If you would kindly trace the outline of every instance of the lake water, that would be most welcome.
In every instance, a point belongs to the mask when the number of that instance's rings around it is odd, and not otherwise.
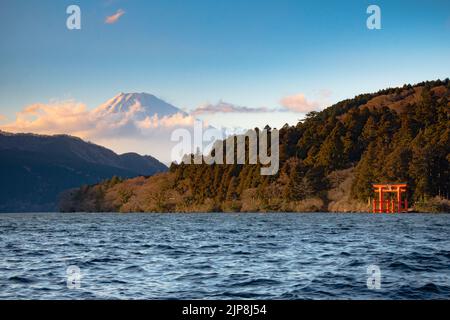
[[[412,214],[284,214],[69,214],[50,213],[46,214],[0,214],[0,299],[333,299],[450,299],[450,214]],[[376,265],[380,271],[380,289],[372,289],[378,280],[370,281],[371,289],[367,285],[369,265]]]

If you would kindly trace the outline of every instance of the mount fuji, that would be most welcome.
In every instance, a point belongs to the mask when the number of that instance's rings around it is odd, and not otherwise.
[[[151,155],[166,164],[172,163],[172,151],[176,143],[171,140],[172,135],[176,130],[181,128],[192,131],[196,119],[194,115],[187,113],[181,109],[149,93],[125,93],[121,92],[95,108],[89,109],[85,104],[74,101],[64,101],[46,104],[38,103],[28,106],[18,114],[16,121],[11,123],[0,126],[1,130],[13,133],[22,133],[27,132],[46,135],[65,134],[81,138],[86,141],[90,141],[110,149],[119,154],[134,152],[143,155]]]
[[[151,94],[145,93],[119,93],[119,94],[110,99],[96,108],[94,112],[99,115],[107,115],[121,113],[128,113],[132,112],[136,118],[140,120],[145,119],[145,117],[154,117],[156,114],[159,118],[171,116],[176,114],[180,114],[186,117],[188,114],[180,109],[162,100]]]

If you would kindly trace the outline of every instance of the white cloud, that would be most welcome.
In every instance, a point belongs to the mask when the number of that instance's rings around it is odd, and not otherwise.
[[[154,129],[162,127],[169,128],[181,126],[193,126],[195,119],[193,116],[186,116],[180,113],[171,116],[167,116],[159,118],[157,114],[153,116],[148,116],[143,120],[136,122],[137,127],[143,130],[150,129]]]

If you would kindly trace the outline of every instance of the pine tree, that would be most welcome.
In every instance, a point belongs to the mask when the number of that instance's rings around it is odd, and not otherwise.
[[[326,168],[330,172],[335,170],[340,169],[344,166],[345,161],[344,146],[341,139],[344,130],[342,125],[339,121],[338,123],[331,133],[327,138],[323,144],[316,158],[315,166],[321,166]]]
[[[361,160],[357,166],[355,170],[355,180],[352,187],[352,193],[354,197],[359,199],[365,201],[372,195],[372,183],[378,182],[376,178],[374,173],[377,168],[375,167],[377,155],[376,151],[377,151],[376,143],[372,142],[368,147]]]

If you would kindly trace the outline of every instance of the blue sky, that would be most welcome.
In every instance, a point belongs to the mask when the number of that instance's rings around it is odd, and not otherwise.
[[[91,109],[120,92],[147,92],[152,93],[177,106],[189,110],[206,103],[216,103],[221,100],[242,106],[276,108],[283,97],[301,93],[310,101],[320,101],[320,105],[327,105],[360,93],[376,91],[386,87],[450,77],[450,0],[416,1],[341,1],[257,0],[171,0],[31,1],[1,0],[0,7],[0,114],[13,121],[16,113],[32,103],[72,99],[84,103]],[[66,27],[66,7],[71,4],[79,4],[82,14],[82,29],[70,31]],[[382,15],[382,30],[368,30],[366,26],[366,8],[371,4],[380,5]],[[296,122],[300,115],[287,112],[276,114],[267,113],[253,116],[256,122]],[[239,115],[222,117],[229,123],[253,125],[247,116]],[[115,24],[104,24],[105,18],[121,9],[126,12]],[[326,99],[321,95],[327,91]]]

